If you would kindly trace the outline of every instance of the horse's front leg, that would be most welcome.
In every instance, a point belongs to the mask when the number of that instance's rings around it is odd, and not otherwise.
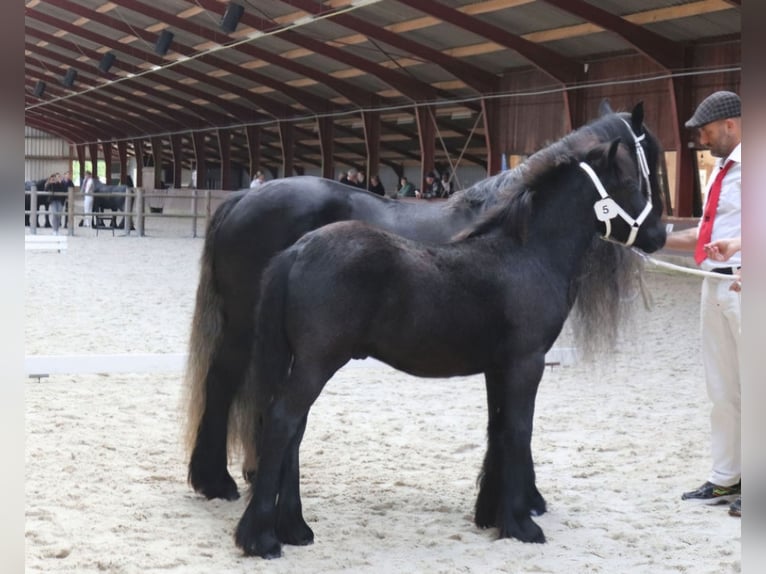
[[[480,491],[477,499],[475,520],[478,527],[497,527],[501,538],[513,537],[526,542],[545,542],[544,533],[529,515],[545,513],[546,505],[535,484],[535,476],[531,451],[531,440],[536,392],[544,367],[544,354],[513,362],[512,367],[485,373],[489,416],[488,431],[488,447],[480,480]]]

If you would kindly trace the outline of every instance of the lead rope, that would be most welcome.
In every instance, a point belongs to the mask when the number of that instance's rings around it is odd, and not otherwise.
[[[642,259],[658,267],[667,269],[705,278],[712,278],[720,280],[731,280],[735,278],[731,275],[729,275],[702,270],[658,260],[652,257],[638,249],[632,247],[632,251],[640,255]]]

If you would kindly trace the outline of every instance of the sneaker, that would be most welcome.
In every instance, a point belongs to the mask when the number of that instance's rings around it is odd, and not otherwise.
[[[741,481],[734,485],[726,487],[716,485],[710,482],[706,482],[697,489],[692,491],[686,492],[682,494],[682,500],[694,499],[720,502],[729,500],[736,496],[741,494]]]
[[[737,517],[741,517],[741,496],[738,496],[736,500],[730,505],[729,510],[729,515]]]

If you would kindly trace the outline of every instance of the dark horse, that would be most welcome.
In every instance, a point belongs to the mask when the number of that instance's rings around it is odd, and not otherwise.
[[[446,202],[414,202],[391,200],[329,180],[312,177],[293,177],[269,181],[257,190],[243,190],[230,194],[215,212],[208,227],[202,258],[189,349],[189,358],[186,372],[187,402],[187,447],[191,454],[188,469],[189,481],[194,489],[209,498],[237,499],[239,495],[236,484],[227,469],[227,447],[242,445],[246,453],[244,470],[253,470],[256,456],[251,447],[252,421],[246,414],[246,398],[239,392],[243,383],[252,347],[255,311],[263,269],[274,254],[291,245],[307,232],[336,221],[355,220],[367,222],[402,236],[434,244],[443,244],[496,203],[508,188],[521,177],[518,168],[486,179],[463,191],[457,192]],[[600,110],[603,117],[581,134],[603,143],[622,123],[620,117],[631,118],[628,114],[615,115],[605,102]],[[656,148],[647,148],[650,166],[657,165]],[[658,173],[651,171],[650,176],[653,189],[659,189]],[[639,103],[632,115],[644,113]]]
[[[243,398],[238,393],[244,380],[253,338],[253,321],[262,271],[274,254],[291,245],[307,232],[333,222],[352,219],[368,222],[403,236],[431,243],[444,243],[495,202],[508,181],[516,177],[516,172],[508,172],[502,177],[491,178],[452,196],[448,202],[413,202],[392,200],[330,180],[307,176],[293,177],[269,181],[255,190],[243,190],[231,193],[216,210],[208,227],[203,253],[191,334],[186,380],[188,397],[187,442],[191,454],[188,476],[194,489],[209,498],[237,499],[237,486],[227,470],[227,432],[230,446],[242,444],[246,451],[245,468],[252,467],[254,457],[248,449],[251,421],[242,418]]]
[[[251,488],[252,496],[234,537],[246,554],[272,558],[281,555],[281,544],[310,544],[314,534],[303,519],[299,488],[299,450],[310,408],[331,376],[351,359],[371,356],[413,376],[446,377],[484,373],[488,407],[488,442],[475,509],[475,524],[482,528],[497,527],[500,538],[513,537],[526,542],[545,542],[544,533],[530,516],[546,512],[546,502],[536,487],[531,445],[535,396],[544,370],[545,355],[557,338],[580,291],[593,291],[584,300],[599,314],[605,300],[619,292],[614,283],[625,276],[617,271],[630,244],[651,253],[665,245],[660,191],[650,185],[650,172],[656,170],[657,141],[645,136],[641,113],[634,113],[629,124],[619,116],[605,117],[531,156],[496,205],[446,245],[426,245],[356,221],[334,223],[310,233],[271,260],[263,276],[250,373],[243,388],[253,421],[258,462]],[[624,244],[600,242],[599,236]],[[654,162],[646,162],[645,146]],[[593,249],[603,243],[610,249]]]
[[[93,204],[92,211],[95,213],[104,213],[108,210],[115,212],[125,212],[127,189],[127,185],[107,185],[95,180],[93,191]],[[111,215],[111,227],[118,228],[116,215]],[[125,228],[125,218],[123,217],[119,226],[120,230]]]
[[[31,211],[31,196],[28,192],[32,190],[33,185],[38,192],[44,191],[47,180],[44,178],[39,180],[31,180],[25,181],[25,212]],[[38,216],[40,208],[44,207],[46,208],[45,221],[45,227],[51,227],[47,210],[49,206],[50,199],[50,195],[46,193],[37,194],[37,202]],[[30,227],[30,213],[25,213],[25,226]]]

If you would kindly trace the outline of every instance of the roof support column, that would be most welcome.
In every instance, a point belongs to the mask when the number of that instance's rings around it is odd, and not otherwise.
[[[207,176],[205,158],[205,134],[201,132],[192,132],[192,140],[195,154],[196,176],[196,183],[195,187],[198,189],[207,189],[207,185],[206,180]]]
[[[220,128],[216,130],[218,139],[220,159],[221,185],[221,189],[226,190],[232,189],[231,182],[231,134],[229,129],[225,128]]]
[[[159,137],[152,137],[151,140],[153,160],[154,160],[154,189],[163,189],[162,170],[163,169],[162,162],[163,158],[162,147],[162,139]]]
[[[81,182],[84,177],[84,173],[86,170],[85,164],[86,160],[86,149],[85,145],[79,144],[75,146],[75,147],[79,168]]]
[[[484,126],[486,147],[487,151],[487,176],[491,176],[500,172],[502,167],[500,154],[503,152],[500,150],[499,123],[499,100],[482,98],[481,102]]]
[[[91,167],[90,171],[94,177],[99,177],[98,168],[98,143],[92,143],[88,145],[89,149],[89,153],[90,157]]]
[[[117,142],[117,147],[120,166],[120,184],[126,184],[127,182],[127,141],[121,140]]]
[[[112,142],[104,141],[102,144],[103,155],[105,164],[105,179],[104,183],[108,185],[110,184],[112,177],[111,165],[112,149]]]
[[[251,180],[260,167],[260,149],[261,131],[259,127],[253,126],[246,126],[245,129],[249,155],[249,173]]]
[[[435,152],[435,127],[432,121],[433,111],[433,106],[419,106],[415,108],[415,113],[418,126],[418,132],[421,154],[421,174],[419,187],[422,191],[426,186],[425,175],[434,168]]]
[[[334,152],[334,122],[332,118],[327,116],[317,118],[317,127],[318,131],[321,155],[321,173],[323,178],[331,179],[335,179],[333,158]]]
[[[174,172],[173,173],[173,186],[175,189],[182,187],[182,171],[183,159],[182,138],[180,134],[174,134],[170,136],[171,144],[171,148],[173,159]]]
[[[380,144],[381,125],[380,112],[375,111],[369,112],[362,112],[365,137],[365,144],[367,155],[367,183],[371,175],[378,174],[379,170]]]
[[[135,185],[140,188],[143,187],[143,157],[144,153],[143,144],[143,139],[138,138],[133,141],[134,156],[136,159],[136,178]]]
[[[692,87],[691,77],[681,77],[669,80],[669,88],[671,99],[671,109],[676,127],[674,131],[675,147],[678,151],[676,157],[675,195],[673,199],[673,206],[672,215],[680,217],[700,216],[702,212],[701,188],[698,176],[697,150],[687,144],[693,139],[692,132],[683,124],[693,113],[695,103],[691,101]]]
[[[294,142],[295,138],[294,133],[294,125],[289,122],[279,121],[279,130],[282,150],[283,162],[283,177],[289,177],[293,175],[294,169]]]
[[[565,134],[571,132],[588,122],[585,116],[585,108],[583,100],[584,94],[584,90],[576,90],[572,91],[565,89],[562,94],[564,109],[564,117],[565,121],[564,130]]]

